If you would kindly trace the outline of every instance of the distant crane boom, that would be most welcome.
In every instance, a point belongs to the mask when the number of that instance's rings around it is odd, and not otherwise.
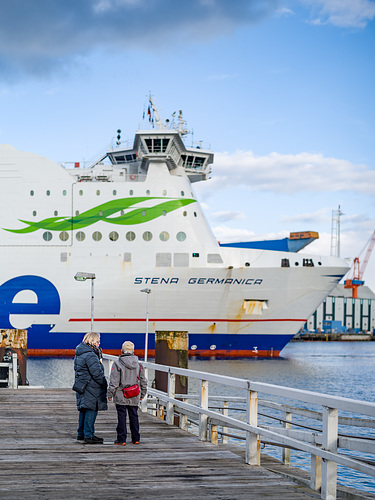
[[[360,263],[359,257],[356,257],[353,262],[351,276],[352,274],[352,279],[347,279],[344,283],[344,288],[348,289],[348,287],[352,289],[352,298],[358,298],[358,290],[359,286],[363,286],[365,282],[364,283],[363,276],[365,271],[372,252],[375,244],[375,229],[370,239],[366,244],[367,250],[361,266]]]

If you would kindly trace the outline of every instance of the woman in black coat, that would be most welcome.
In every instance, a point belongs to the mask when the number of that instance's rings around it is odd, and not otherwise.
[[[79,411],[79,424],[77,434],[77,440],[82,440],[86,444],[98,444],[103,443],[103,439],[95,436],[94,426],[98,411],[107,410],[107,400],[106,396],[107,384],[102,363],[102,356],[100,346],[100,334],[93,332],[89,332],[84,337],[82,342],[76,347],[74,363],[75,377],[75,382],[73,388],[76,392],[77,408]]]

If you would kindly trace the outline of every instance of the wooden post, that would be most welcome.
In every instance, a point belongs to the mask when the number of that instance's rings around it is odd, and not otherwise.
[[[222,412],[224,416],[228,416],[229,412],[229,403],[228,401],[224,401],[223,410]],[[227,444],[228,442],[228,436],[224,435],[222,435],[222,442],[223,444]],[[222,426],[222,432],[224,433],[228,433],[228,427],[224,426]]]
[[[338,424],[338,409],[323,407],[323,436],[322,449],[335,453],[337,452]],[[322,477],[321,498],[324,500],[336,500],[337,484],[337,465],[335,462],[324,459],[322,461]]]
[[[246,445],[245,462],[250,465],[260,465],[260,436],[254,433],[246,432]],[[247,406],[246,410],[247,422],[248,423],[253,426],[257,426],[258,397],[258,392],[249,390],[247,392]]]
[[[5,330],[0,330],[0,362],[3,361],[4,357],[9,358],[9,362],[11,362],[12,353],[17,353],[18,365],[17,385],[28,385],[26,375],[27,349],[27,330],[13,329],[9,329]]]
[[[291,452],[290,448],[283,448],[282,453],[283,464],[290,465],[291,453]],[[292,421],[292,413],[290,412],[285,412],[285,417],[286,423],[285,421],[284,427],[287,429],[291,429],[291,423],[288,423]]]
[[[201,441],[207,441],[207,427],[208,419],[207,415],[200,413],[199,416],[199,437]],[[208,381],[203,380],[201,381],[200,400],[200,407],[204,409],[208,409]]]
[[[168,395],[171,399],[175,397],[175,389],[176,375],[172,373],[168,373]],[[173,425],[174,423],[174,404],[171,402],[167,402],[166,409],[167,412],[166,421],[169,425]]]

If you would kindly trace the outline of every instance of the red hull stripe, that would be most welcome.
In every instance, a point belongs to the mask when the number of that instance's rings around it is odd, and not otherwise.
[[[243,358],[246,357],[278,357],[281,351],[261,350],[256,351],[252,350],[196,350],[189,350],[189,356],[214,357],[212,356],[223,357]],[[27,349],[27,355],[31,357],[74,357],[75,353],[75,349]],[[104,354],[119,356],[121,352],[120,350],[110,349],[106,349]],[[135,350],[135,355],[143,357],[144,355],[144,350]],[[155,351],[153,350],[148,350],[148,357],[155,357]]]
[[[170,322],[206,322],[215,323],[219,322],[236,323],[243,322],[247,323],[260,322],[305,322],[308,320],[304,318],[266,319],[195,319],[167,318],[150,318],[149,321]],[[145,318],[94,318],[94,322],[145,322]],[[68,322],[89,322],[92,320],[89,318],[71,318]]]

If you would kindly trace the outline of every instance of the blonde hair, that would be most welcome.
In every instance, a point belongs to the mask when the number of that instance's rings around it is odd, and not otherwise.
[[[135,347],[133,342],[129,341],[125,341],[122,345],[122,352],[125,353],[133,353],[134,351],[134,347]]]
[[[95,332],[89,332],[85,334],[85,335],[82,342],[86,344],[93,344],[100,341],[100,334]]]

